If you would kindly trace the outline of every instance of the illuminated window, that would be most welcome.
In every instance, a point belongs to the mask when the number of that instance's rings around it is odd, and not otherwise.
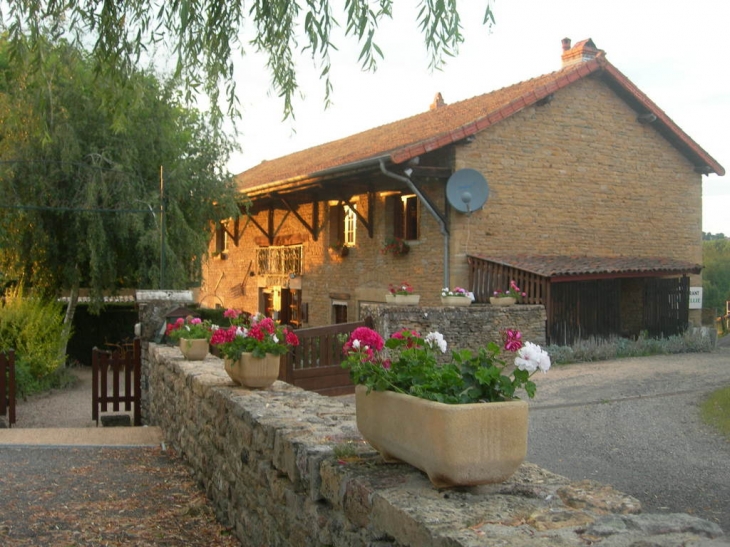
[[[329,244],[331,248],[347,246],[352,248],[356,243],[357,216],[355,212],[357,206],[355,203],[345,204],[338,202],[330,202],[329,217]]]
[[[353,205],[347,207],[346,210],[344,220],[344,244],[347,246],[354,246],[356,242],[357,217],[354,210],[357,206],[353,204]]]

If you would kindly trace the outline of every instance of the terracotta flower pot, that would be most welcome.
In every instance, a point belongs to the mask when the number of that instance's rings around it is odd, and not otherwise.
[[[246,387],[255,388],[264,388],[270,386],[277,380],[279,373],[280,356],[271,354],[267,354],[262,358],[256,357],[251,353],[243,353],[238,360],[234,361],[228,358],[224,359],[224,368],[228,375],[234,382]]]
[[[368,395],[366,386],[358,385],[356,389],[356,415],[358,428],[363,437],[388,461],[402,461],[424,471],[435,486],[474,485],[503,482],[518,469],[527,454],[528,404],[521,400],[503,402],[454,405],[440,403],[389,391],[372,391]]]
[[[186,360],[204,360],[208,353],[209,345],[208,340],[204,338],[200,339],[187,339],[181,338],[179,341],[179,347],[183,355]]]

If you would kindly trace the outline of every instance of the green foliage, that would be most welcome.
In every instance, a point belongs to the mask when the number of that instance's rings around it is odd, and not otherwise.
[[[67,341],[63,332],[63,318],[62,307],[59,303],[38,298],[23,296],[22,287],[5,294],[5,302],[0,311],[0,350],[15,349],[18,388],[21,393],[31,392],[43,385],[43,380],[64,364],[65,357],[61,352]]]
[[[730,385],[712,393],[701,403],[701,414],[704,422],[716,429],[730,441]]]
[[[703,307],[715,310],[715,316],[725,315],[726,307],[726,301],[730,299],[730,239],[725,238],[722,233],[715,237],[705,237],[703,243]]]
[[[369,391],[393,391],[447,404],[465,404],[504,401],[518,398],[515,393],[522,388],[530,398],[535,397],[536,385],[530,380],[531,372],[508,365],[498,344],[491,342],[475,354],[469,350],[452,351],[452,361],[442,364],[438,362],[434,346],[438,347],[438,338],[433,338],[434,332],[423,339],[415,333],[404,330],[387,340],[384,344],[388,351],[388,358],[381,357],[375,352],[382,343],[376,339],[377,333],[356,329],[343,350],[348,354],[341,366],[349,369],[353,383],[366,386]],[[542,370],[550,368],[547,361]]]
[[[342,13],[334,13],[330,0],[313,0],[301,3],[284,0],[257,1],[248,3],[225,0],[180,0],[173,2],[149,2],[145,0],[126,0],[122,2],[43,1],[9,0],[1,18],[14,41],[21,41],[27,32],[35,36],[47,31],[72,37],[75,43],[93,42],[93,62],[96,73],[112,79],[127,99],[114,105],[117,119],[124,120],[126,103],[134,98],[136,87],[128,78],[142,55],[164,49],[176,55],[175,77],[184,83],[187,99],[191,101],[193,93],[202,92],[208,94],[217,121],[223,119],[219,107],[220,89],[224,89],[229,114],[236,115],[236,79],[234,73],[234,55],[253,51],[265,53],[274,91],[283,99],[285,116],[292,115],[292,99],[298,89],[297,75],[298,53],[309,55],[313,63],[320,69],[328,103],[332,87],[330,76],[330,50],[337,49],[332,40],[333,29],[340,26],[336,18],[344,22],[345,36],[354,39],[362,46],[359,61],[364,69],[374,70],[383,54],[375,39],[380,21],[392,16],[392,0],[349,0],[335,4]],[[456,0],[424,0],[419,3],[416,19],[423,34],[431,68],[439,69],[445,58],[455,54],[463,40]],[[492,25],[491,0],[486,0],[484,24]],[[44,56],[44,50],[39,48],[32,51],[36,62]]]
[[[177,342],[181,339],[203,339],[210,340],[212,324],[199,318],[180,318],[174,323],[167,325],[165,334],[172,341]]]
[[[78,382],[78,378],[74,375],[65,367],[60,367],[46,375],[42,377],[38,378],[33,375],[29,369],[28,364],[22,361],[16,361],[16,394],[18,398],[24,398],[31,395],[48,391],[54,389],[66,389],[73,386]]]
[[[558,346],[552,345],[545,348],[554,364],[565,364],[600,361],[621,358],[682,353],[710,352],[714,350],[715,341],[714,336],[709,329],[690,329],[683,334],[666,338],[650,338],[644,333],[635,340],[623,338],[583,340],[572,346]]]
[[[211,222],[237,213],[233,182],[225,166],[234,144],[198,112],[182,107],[175,82],[144,71],[129,71],[126,81],[136,92],[124,105],[125,123],[115,119],[107,93],[116,88],[114,79],[94,72],[94,64],[88,54],[64,41],[37,36],[30,40],[16,35],[14,43],[0,38],[0,204],[0,267],[10,279],[24,279],[38,293],[50,295],[81,286],[91,289],[92,306],[98,309],[103,293],[124,287],[147,288],[183,288],[201,276],[201,258],[207,250]],[[160,177],[164,180],[166,214],[164,226],[160,216]],[[34,68],[33,50],[44,49],[41,65]],[[164,259],[160,256],[163,226],[165,233]],[[164,280],[160,273],[164,261]]]
[[[726,237],[723,233],[713,234],[709,232],[703,232],[703,238],[702,236],[703,241],[719,240],[726,239]]]

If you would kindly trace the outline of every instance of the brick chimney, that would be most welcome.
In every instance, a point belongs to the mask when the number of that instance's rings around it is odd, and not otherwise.
[[[561,58],[563,68],[577,63],[584,62],[594,59],[602,50],[597,49],[594,43],[590,38],[577,43],[575,46],[571,47],[571,38],[564,38],[562,41],[562,48],[563,52]]]
[[[433,101],[430,106],[430,110],[434,110],[441,107],[445,106],[446,104],[440,92],[438,92],[435,96]]]

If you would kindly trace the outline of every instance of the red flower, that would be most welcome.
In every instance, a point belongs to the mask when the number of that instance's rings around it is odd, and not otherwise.
[[[402,340],[407,340],[406,347],[408,348],[419,347],[413,339],[414,337],[418,338],[420,336],[418,332],[414,330],[410,330],[406,328],[404,328],[399,331],[392,334],[391,338]]]
[[[292,331],[287,329],[285,332],[285,341],[287,345],[296,346],[300,345],[299,344],[299,340],[295,333]]]
[[[173,331],[177,330],[183,327],[185,323],[185,319],[181,317],[180,317],[173,323],[168,324],[166,328],[166,335],[170,335]]]
[[[265,337],[265,331],[262,327],[260,323],[259,324],[252,326],[248,332],[248,336],[255,339],[259,341],[263,341]]]
[[[521,349],[523,345],[521,331],[514,329],[507,329],[502,331],[502,335],[504,343],[504,349],[508,351],[515,352]]]
[[[374,359],[374,351],[378,351],[382,350],[384,346],[384,342],[381,336],[375,331],[366,327],[357,327],[351,334],[348,340],[343,346],[343,354],[347,355],[352,352],[360,352],[368,356],[368,360]]]
[[[224,343],[233,341],[236,335],[237,328],[233,326],[227,329],[219,328],[212,334],[210,342],[212,345],[216,345]]]

